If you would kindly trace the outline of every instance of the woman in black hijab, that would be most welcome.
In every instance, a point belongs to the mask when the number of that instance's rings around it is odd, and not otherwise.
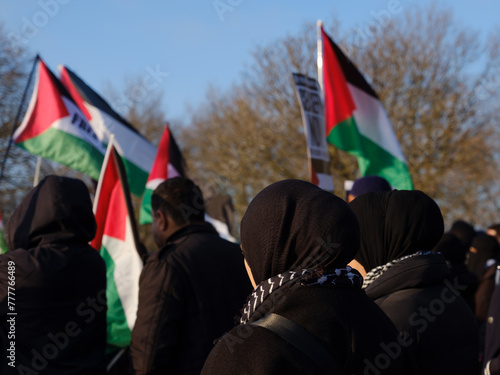
[[[472,374],[477,372],[478,359],[477,344],[477,328],[471,311],[447,278],[450,271],[442,255],[436,254],[431,251],[443,234],[444,227],[442,215],[438,206],[430,197],[419,191],[393,191],[380,193],[369,193],[356,198],[350,205],[359,221],[361,233],[361,247],[355,259],[368,271],[363,285],[368,296],[374,300],[391,319],[402,336],[406,337],[422,374]],[[459,290],[462,286],[452,281]]]
[[[318,365],[305,354],[269,330],[252,324],[270,313],[278,314],[301,326],[324,347],[340,368],[348,374],[378,373],[382,368],[385,374],[414,374],[412,359],[404,348],[397,344],[397,333],[388,319],[373,302],[368,299],[361,289],[362,279],[358,272],[345,265],[355,256],[359,245],[359,229],[356,218],[343,200],[307,182],[296,180],[286,180],[271,185],[259,193],[250,204],[241,222],[242,251],[255,287],[243,309],[239,325],[221,339],[209,356],[203,370],[204,374],[278,374],[286,373],[319,374],[324,373]],[[394,345],[393,359],[381,347],[384,343]]]

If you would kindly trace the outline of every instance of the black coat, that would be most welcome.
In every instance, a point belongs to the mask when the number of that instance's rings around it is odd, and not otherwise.
[[[399,331],[410,337],[412,342],[411,349],[422,374],[473,374],[477,372],[478,360],[478,336],[477,327],[473,314],[454,286],[458,289],[464,288],[454,280],[451,282],[446,279],[449,274],[448,266],[441,255],[430,254],[410,258],[396,263],[366,288],[367,295],[375,301],[388,316]]]
[[[490,366],[495,368],[495,371],[490,370],[492,374],[500,374],[500,289],[497,285],[495,288],[489,305],[488,318],[486,322],[486,334],[484,358],[484,366],[490,361],[492,361]]]
[[[289,319],[305,328],[325,346],[340,366],[349,374],[377,374],[383,368],[382,374],[415,374],[413,360],[409,355],[404,342],[399,342],[393,325],[376,305],[359,289],[336,286],[307,286],[294,289],[278,290],[272,294],[273,299],[260,306],[252,316],[250,322],[255,321],[268,309]],[[219,341],[205,363],[202,374],[226,375],[245,374],[259,375],[264,374],[322,374],[321,369],[304,354],[267,329],[246,324],[242,324],[233,329]]]
[[[213,341],[229,330],[234,326],[234,319],[252,288],[245,270],[242,255],[238,246],[220,238],[211,225],[191,224],[181,229],[168,238],[164,246],[156,252],[147,260],[140,278],[139,305],[137,319],[132,333],[131,344],[131,357],[136,374],[199,374],[205,360],[213,346]]]
[[[0,257],[0,331],[2,354],[0,358],[0,374],[14,373],[9,365],[13,360],[17,366],[17,373],[33,374],[105,374],[104,359],[106,340],[106,272],[104,261],[96,250],[87,245],[94,235],[96,226],[87,189],[81,181],[51,176],[41,182],[24,200],[11,217],[6,226],[6,237],[10,251]],[[6,358],[6,349],[13,347],[14,358]]]

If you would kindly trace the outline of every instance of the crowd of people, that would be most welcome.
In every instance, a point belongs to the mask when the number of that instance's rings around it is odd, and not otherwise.
[[[422,191],[395,191],[381,177],[369,176],[356,181],[346,201],[307,182],[293,179],[277,182],[263,189],[249,204],[240,225],[241,246],[224,240],[206,221],[201,190],[190,180],[181,176],[164,181],[152,195],[153,238],[158,248],[146,259],[139,283],[139,306],[129,348],[118,359],[106,348],[106,266],[98,251],[87,245],[97,232],[89,193],[82,181],[65,177],[47,176],[26,196],[4,227],[9,251],[0,256],[0,339],[3,351],[0,357],[0,374],[326,374],[500,374],[500,297],[498,265],[500,258],[500,224],[479,232],[469,223],[458,219],[446,233],[443,217],[437,203]]]

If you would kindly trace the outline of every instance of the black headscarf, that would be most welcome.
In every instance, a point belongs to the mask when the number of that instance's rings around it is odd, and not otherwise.
[[[47,176],[37,186],[30,191],[13,213],[6,225],[6,238],[9,249],[13,250],[19,248],[29,249],[51,243],[87,243],[94,238],[96,230],[96,224],[92,209],[92,205],[87,187],[81,180],[59,176]]]
[[[480,280],[486,270],[486,262],[490,259],[498,260],[500,253],[500,247],[495,237],[485,234],[478,234],[473,240],[471,246],[477,250],[477,253],[469,252],[469,258],[467,264],[467,266],[471,272],[473,272]]]
[[[453,224],[449,232],[455,235],[462,243],[467,250],[470,247],[473,239],[476,234],[474,227],[470,224],[462,220],[456,220]]]
[[[460,239],[451,232],[446,232],[442,237],[438,243],[434,248],[433,251],[437,253],[441,253],[448,262],[452,265],[465,264],[467,250],[464,246]]]
[[[367,271],[404,256],[420,251],[432,250],[443,234],[444,230],[444,223],[440,209],[434,201],[421,191],[398,191],[369,193],[359,196],[349,204],[359,221],[361,237],[361,244],[356,259]]]
[[[359,246],[359,228],[356,218],[346,203],[334,195],[308,182],[297,180],[285,180],[273,184],[264,189],[252,200],[241,222],[241,237],[243,252],[253,274],[254,279],[257,284],[271,277],[289,270],[297,270],[311,268],[333,269],[343,267],[354,258]]]

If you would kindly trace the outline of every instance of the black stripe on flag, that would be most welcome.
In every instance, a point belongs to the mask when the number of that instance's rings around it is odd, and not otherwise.
[[[332,41],[325,31],[324,35],[326,36],[331,47],[333,49],[347,82],[357,87],[368,94],[379,100],[378,96],[351,60],[345,55],[337,44]]]

